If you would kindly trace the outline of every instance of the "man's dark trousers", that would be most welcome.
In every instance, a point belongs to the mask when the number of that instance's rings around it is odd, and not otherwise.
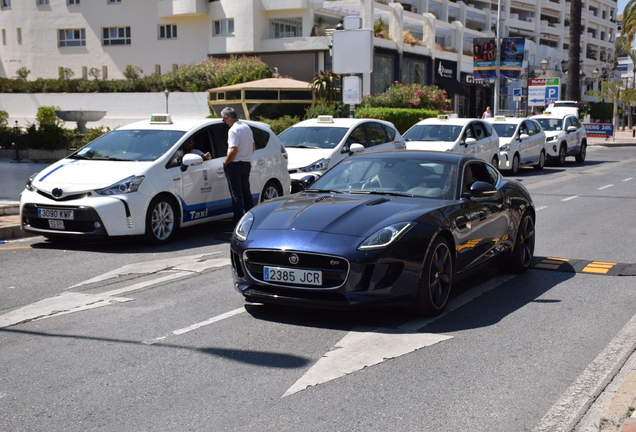
[[[224,166],[224,171],[228,184],[231,197],[233,210],[234,214],[233,219],[233,224],[236,225],[243,215],[254,206],[253,200],[250,189],[249,177],[251,168],[251,163],[247,161],[240,161],[238,162],[232,162]]]

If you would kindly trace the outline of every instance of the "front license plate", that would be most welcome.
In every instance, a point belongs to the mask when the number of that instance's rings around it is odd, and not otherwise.
[[[264,266],[264,280],[272,282],[280,282],[307,285],[314,285],[318,286],[322,285],[322,271],[313,271],[297,269],[276,267],[270,267]]]
[[[41,218],[51,219],[74,220],[74,211],[72,210],[54,209],[38,208],[38,217]]]
[[[64,229],[64,221],[62,220],[55,220],[51,219],[48,221],[49,223],[50,228],[55,229]]]

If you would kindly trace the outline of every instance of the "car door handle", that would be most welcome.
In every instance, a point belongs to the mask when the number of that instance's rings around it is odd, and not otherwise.
[[[264,165],[265,163],[266,162],[262,159],[259,159],[257,162],[258,165]]]
[[[221,166],[221,168],[218,168],[216,172],[218,175],[222,175],[224,174],[224,170]]]

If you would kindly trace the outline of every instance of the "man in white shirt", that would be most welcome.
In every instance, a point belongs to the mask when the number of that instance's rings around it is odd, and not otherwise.
[[[255,149],[253,133],[248,125],[239,121],[238,117],[234,109],[228,107],[222,110],[221,115],[223,120],[230,128],[228,134],[228,152],[224,164],[224,170],[231,196],[234,215],[233,218],[233,225],[236,225],[245,212],[251,209],[254,205],[251,193],[249,179],[251,167],[250,159]]]

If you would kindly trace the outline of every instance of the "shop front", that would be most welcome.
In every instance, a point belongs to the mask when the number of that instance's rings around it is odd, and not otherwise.
[[[466,99],[469,94],[467,90],[463,87],[457,79],[457,62],[447,61],[449,60],[435,59],[434,78],[434,84],[446,91],[447,97],[452,103],[451,109],[461,117],[463,117],[467,101]]]
[[[481,80],[475,79],[472,73],[461,73],[461,85],[467,89],[468,94],[465,98],[464,111],[463,116],[471,118],[479,118],[488,105],[492,107],[493,95],[493,85],[487,80]]]

